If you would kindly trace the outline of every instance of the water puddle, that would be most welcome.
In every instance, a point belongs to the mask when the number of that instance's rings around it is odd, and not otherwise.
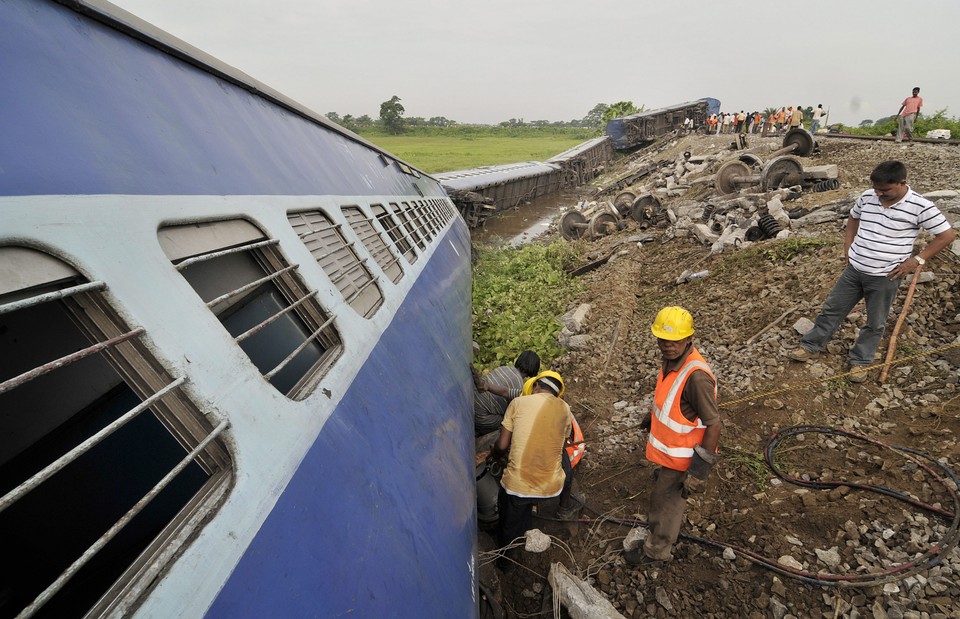
[[[537,198],[529,203],[503,211],[486,219],[484,226],[471,231],[471,236],[474,242],[481,245],[503,246],[516,247],[532,240],[544,233],[558,215],[561,207],[575,204],[577,199],[557,192],[557,194]]]

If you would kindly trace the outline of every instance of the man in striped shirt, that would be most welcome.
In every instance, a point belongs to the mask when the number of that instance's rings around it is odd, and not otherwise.
[[[847,315],[862,298],[866,303],[867,325],[861,329],[855,345],[849,350],[849,362],[855,372],[847,379],[853,382],[863,382],[867,379],[863,367],[872,364],[901,278],[912,273],[954,240],[955,232],[944,216],[933,203],[912,190],[906,183],[907,173],[905,165],[898,161],[886,161],[875,167],[870,176],[873,188],[864,192],[856,201],[846,225],[844,242],[847,265],[825,303],[811,330],[801,338],[801,346],[787,354],[794,361],[806,361],[818,356]],[[914,242],[922,228],[934,237],[917,255],[913,255]]]

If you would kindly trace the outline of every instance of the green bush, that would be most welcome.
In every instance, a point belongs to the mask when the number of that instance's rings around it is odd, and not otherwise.
[[[565,312],[569,303],[580,293],[581,287],[563,268],[576,260],[578,250],[577,245],[556,241],[548,245],[532,244],[517,248],[481,251],[473,270],[473,335],[480,348],[474,360],[477,367],[486,368],[512,364],[518,353],[527,348],[536,351],[546,366],[562,352],[556,339],[562,327],[556,318]]]

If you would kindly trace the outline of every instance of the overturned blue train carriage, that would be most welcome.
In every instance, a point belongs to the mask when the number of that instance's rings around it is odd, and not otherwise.
[[[683,127],[684,120],[689,117],[693,122],[693,126],[699,128],[705,126],[705,119],[714,114],[718,114],[720,110],[720,101],[713,98],[702,98],[697,100],[643,112],[625,117],[612,119],[607,123],[605,132],[611,139],[615,150],[630,149]]]
[[[6,0],[0,3],[0,72],[5,86],[0,94],[0,471],[0,616],[294,617],[468,617],[477,615],[475,478],[472,424],[469,233],[440,183],[262,85],[107,3]]]
[[[602,136],[584,142],[555,156],[544,162],[532,161],[490,166],[440,173],[435,175],[454,201],[468,225],[474,227],[481,224],[486,216],[497,211],[513,208],[525,202],[584,184],[599,175],[604,167],[613,157],[613,151],[609,137]]]

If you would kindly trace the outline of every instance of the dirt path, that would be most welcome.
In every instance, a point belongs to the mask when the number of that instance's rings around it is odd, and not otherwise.
[[[827,587],[782,575],[747,560],[744,550],[815,573],[860,577],[918,559],[950,532],[951,519],[883,495],[844,487],[823,490],[803,488],[778,480],[762,461],[771,434],[802,423],[857,432],[888,444],[920,450],[960,471],[960,394],[960,258],[946,250],[925,267],[934,277],[920,286],[899,341],[897,358],[916,357],[893,368],[886,383],[852,384],[843,378],[845,354],[864,318],[857,309],[837,333],[828,353],[812,364],[788,362],[783,352],[796,346],[799,336],[791,326],[803,316],[812,320],[842,267],[842,218],[819,225],[796,230],[793,239],[819,239],[821,243],[766,240],[745,249],[711,255],[708,248],[663,226],[641,231],[633,223],[615,235],[589,243],[588,252],[599,257],[629,235],[654,234],[652,243],[622,243],[612,261],[582,277],[589,289],[580,302],[592,304],[585,326],[590,345],[567,353],[555,364],[568,382],[568,399],[585,432],[589,451],[575,473],[586,498],[582,521],[573,524],[540,519],[541,528],[563,542],[544,555],[523,554],[523,566],[505,577],[491,565],[481,568],[481,579],[499,587],[511,616],[533,616],[552,606],[543,596],[550,561],[559,561],[598,588],[626,617],[960,617],[960,553],[954,547],[939,563],[906,577],[864,587]],[[650,405],[659,358],[649,326],[657,310],[666,305],[682,305],[694,313],[697,345],[717,373],[724,418],[721,459],[703,496],[689,501],[683,533],[710,541],[680,540],[674,562],[645,570],[626,565],[619,553],[630,525],[600,518],[643,521],[652,468],[643,457],[644,437],[634,428]],[[955,500],[933,474],[899,452],[832,434],[806,434],[784,440],[775,456],[786,473],[814,481],[842,481],[880,484],[952,513]],[[805,196],[795,205],[811,211],[829,203],[851,202],[868,184],[869,171],[880,161],[897,157],[908,165],[911,187],[921,192],[960,188],[960,148],[823,140],[821,155],[803,165],[838,164],[841,189]],[[725,139],[690,136],[655,154],[668,164],[682,152],[717,154],[725,147]],[[710,270],[709,277],[674,286],[682,270]],[[960,199],[945,199],[938,203],[952,221],[960,220]],[[688,195],[664,200],[664,207],[692,201]],[[907,285],[903,285],[890,325],[898,314]],[[644,158],[642,153],[620,163],[621,169]],[[491,549],[491,539],[481,535],[481,551]]]

